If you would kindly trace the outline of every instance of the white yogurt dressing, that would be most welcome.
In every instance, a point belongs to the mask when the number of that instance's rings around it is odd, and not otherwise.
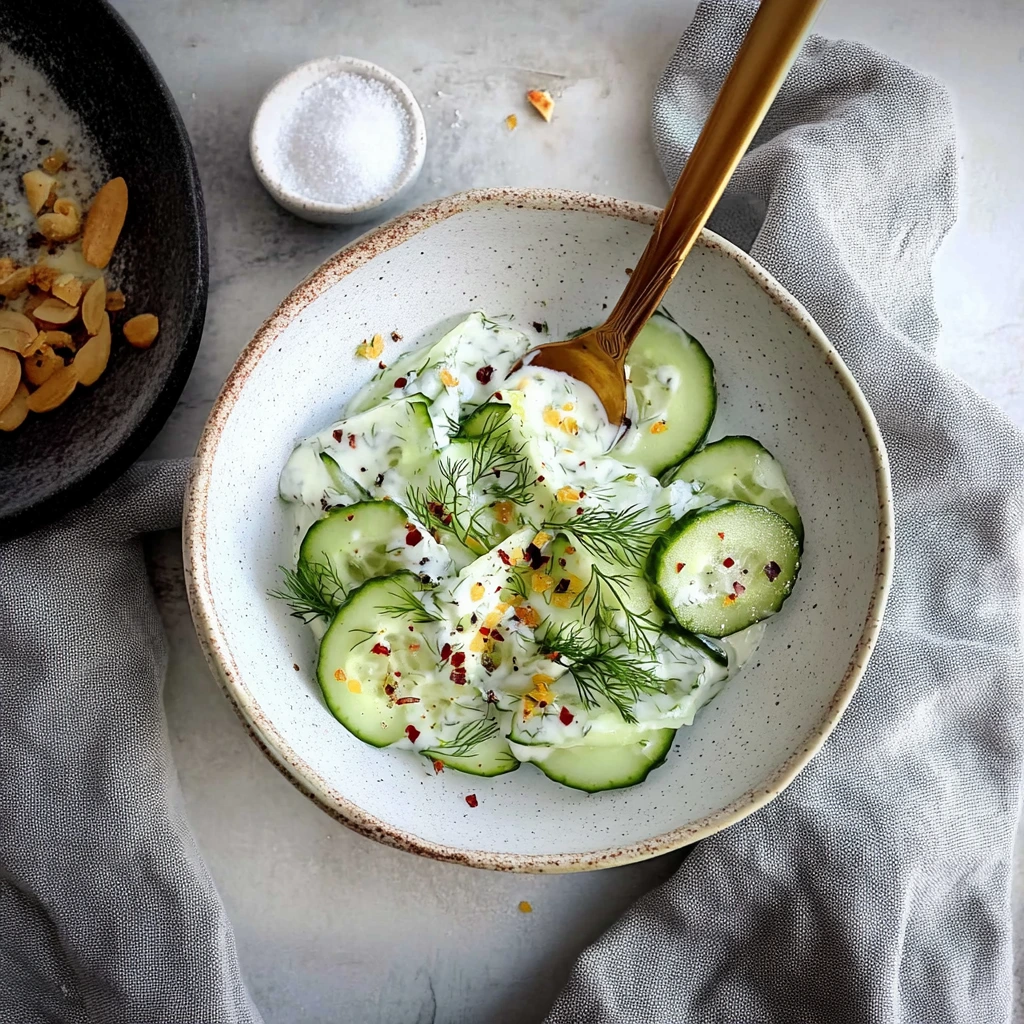
[[[528,365],[505,379],[512,366],[531,348],[530,340],[506,323],[475,313],[432,346],[408,352],[381,373],[350,402],[346,417],[298,445],[281,474],[280,492],[294,510],[296,547],[308,528],[330,508],[367,498],[397,501],[422,533],[446,548],[458,573],[442,582],[432,595],[442,621],[421,628],[432,646],[463,654],[457,696],[448,680],[450,659],[439,660],[436,675],[402,676],[402,691],[423,698],[409,714],[421,738],[400,743],[422,750],[449,739],[460,725],[492,704],[509,713],[533,742],[565,747],[606,734],[610,743],[624,722],[620,710],[603,698],[586,707],[568,657],[550,658],[537,643],[541,635],[578,617],[588,607],[583,585],[595,582],[595,567],[632,588],[628,606],[610,607],[604,641],[614,652],[637,661],[657,684],[635,695],[630,711],[639,730],[691,725],[695,714],[752,655],[765,629],[761,623],[720,642],[729,664],[724,668],[702,651],[655,629],[648,653],[629,648],[630,621],[661,623],[665,616],[655,607],[639,570],[642,558],[617,564],[573,534],[573,524],[599,512],[667,523],[713,500],[686,480],[663,487],[655,477],[615,459],[617,427],[610,424],[593,390],[566,375]],[[529,483],[526,499],[506,503],[499,499],[519,480],[514,471],[492,471],[475,480],[472,470],[474,437],[463,437],[471,413],[492,403],[500,414],[509,409],[508,431]],[[643,390],[629,395],[630,408],[649,420],[676,386],[669,373],[636,374]],[[457,510],[454,525],[429,518],[430,496],[450,482],[443,511]],[[512,749],[522,760],[543,758],[543,749],[516,742]],[[567,541],[573,564],[565,569],[554,563]],[[510,599],[509,588],[517,578],[526,593]],[[627,450],[632,440],[627,434],[618,445]],[[460,532],[460,516],[473,524]],[[554,587],[568,587],[556,600]]]

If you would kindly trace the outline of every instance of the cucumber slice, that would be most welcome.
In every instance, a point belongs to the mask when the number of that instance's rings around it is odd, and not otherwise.
[[[776,613],[790,594],[799,569],[801,546],[797,534],[785,519],[764,507],[740,502],[729,502],[689,512],[668,529],[652,546],[646,570],[657,600],[687,630],[710,637],[724,637]]]
[[[703,442],[714,418],[717,403],[714,365],[699,342],[663,314],[655,314],[644,327],[630,351],[629,359],[630,381],[637,404],[638,419],[611,451],[613,456],[625,464],[640,467],[656,476],[685,457]]]
[[[464,422],[461,427],[461,433],[467,437],[479,437],[490,433],[497,442],[511,435],[513,428],[513,414],[511,408],[507,403],[489,402],[477,408]]]
[[[727,668],[729,663],[728,654],[724,648],[709,637],[701,636],[686,629],[673,622],[669,622],[664,624],[664,632],[681,643],[703,654],[723,668]]]
[[[318,666],[318,681],[329,709],[346,728],[364,742],[381,748],[404,738],[409,713],[406,709],[418,705],[397,705],[394,699],[402,696],[393,681],[395,668],[406,678],[431,676],[437,673],[436,655],[420,631],[423,624],[408,614],[395,614],[394,609],[422,600],[423,590],[419,579],[411,572],[401,572],[390,576],[368,581],[353,591],[336,614],[321,643]],[[390,651],[390,656],[373,652],[376,644]],[[385,685],[393,686],[392,694],[385,693]]]
[[[447,767],[467,774],[485,777],[494,777],[519,769],[520,761],[515,758],[505,737],[499,731],[484,742],[473,746],[472,755],[458,756],[446,751],[444,747],[437,745],[422,751],[423,755],[434,761],[439,761]]]
[[[803,524],[781,465],[759,442],[749,436],[728,436],[709,444],[668,471],[662,480],[666,486],[677,480],[694,481],[702,483],[702,490],[721,499],[734,500],[767,507],[788,521],[802,541]]]
[[[369,498],[368,492],[342,471],[336,459],[326,452],[320,452],[319,457],[327,473],[330,483],[330,487],[340,496],[351,502],[360,502]]]
[[[334,465],[326,465],[334,478],[340,472],[370,496],[394,496],[404,492],[406,482],[414,469],[435,446],[433,429],[428,407],[421,400],[403,399],[382,405],[335,423],[315,438],[321,450],[329,456]]]
[[[613,732],[591,732],[583,743],[569,747],[514,746],[512,751],[523,760],[532,762],[549,778],[568,787],[589,792],[597,792],[633,786],[644,781],[652,770],[664,763],[676,733],[676,729],[640,730],[624,727]],[[625,735],[632,737],[623,742]]]
[[[325,598],[330,599],[339,589],[346,594],[369,579],[390,575],[403,570],[413,571],[423,583],[435,583],[451,572],[451,561],[446,552],[428,533],[412,524],[403,508],[392,501],[363,501],[334,510],[311,527],[303,540],[299,555],[299,566],[308,570],[311,579],[318,579]]]

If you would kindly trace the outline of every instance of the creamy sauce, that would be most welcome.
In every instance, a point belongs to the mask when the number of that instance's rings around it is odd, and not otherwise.
[[[721,666],[701,649],[662,631],[665,615],[656,607],[641,570],[652,532],[711,500],[696,483],[679,481],[668,486],[615,456],[632,445],[638,423],[656,422],[679,383],[669,371],[638,372],[628,398],[635,424],[619,439],[592,389],[565,375],[528,365],[506,379],[509,370],[529,349],[532,341],[505,322],[475,313],[434,345],[404,354],[350,401],[346,417],[298,445],[281,474],[280,493],[294,510],[296,551],[308,527],[329,509],[369,498],[396,501],[430,544],[431,573],[445,575],[427,599],[437,621],[418,624],[415,652],[390,651],[401,694],[420,698],[407,713],[416,736],[398,742],[422,751],[450,741],[460,727],[495,706],[512,732],[513,752],[521,759],[541,760],[547,745],[568,746],[607,735],[610,743],[623,728],[623,710],[602,689],[608,682],[599,674],[586,699],[569,655],[550,656],[551,636],[578,628],[588,630],[605,655],[637,667],[648,684],[631,690],[626,707],[638,730],[684,727],[753,653],[765,629],[761,623],[721,641],[729,666]],[[466,434],[481,409],[502,418],[503,456],[488,452],[481,472],[474,472],[482,440]],[[424,644],[437,654],[425,659]]]

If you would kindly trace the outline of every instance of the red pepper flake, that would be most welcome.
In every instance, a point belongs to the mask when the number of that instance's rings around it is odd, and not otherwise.
[[[504,642],[504,638],[502,634],[496,630],[491,631],[491,639],[496,642]]]
[[[406,537],[406,544],[409,546],[417,546],[423,539],[423,535],[416,527],[409,525]]]
[[[571,581],[567,578],[561,578],[555,586],[552,593],[559,594],[563,594],[567,592]]]
[[[459,667],[463,665],[466,657],[465,652],[461,651],[456,651],[451,657],[451,663],[453,667]]]
[[[678,573],[682,571],[683,568],[685,568],[685,563],[677,562],[674,570]]]
[[[584,468],[586,467],[586,461],[584,460],[579,463],[579,467]]]
[[[384,370],[387,368],[385,363],[383,361],[379,361],[378,366],[380,370]]]
[[[747,588],[741,584],[737,581],[734,581],[733,586],[734,593],[738,596],[743,594]]]
[[[476,378],[483,386],[489,383],[493,374],[493,366],[487,365],[478,369],[476,373]]]
[[[293,663],[293,668],[296,672],[300,671],[300,667],[297,663]]]
[[[525,554],[529,558],[532,569],[537,570],[550,560],[550,556],[543,555],[538,547],[532,541],[525,550]]]
[[[781,572],[781,567],[774,561],[770,561],[764,568],[765,575],[770,582],[774,582]]]
[[[489,636],[491,631],[490,628],[483,626],[479,627],[479,632],[481,635],[486,637]]]
[[[509,555],[503,550],[499,548],[497,553],[502,563],[506,565],[510,565],[511,561]]]
[[[718,532],[717,537],[718,535],[719,539],[724,540],[725,536],[724,532]]]
[[[566,706],[562,706],[559,715],[560,722],[565,726],[569,725],[574,721],[574,716]]]
[[[731,557],[727,557],[723,562],[723,566],[727,568],[731,568],[735,563]]]
[[[389,648],[384,644],[377,642],[371,650],[371,653],[385,656],[389,656],[391,652]]]
[[[356,449],[356,434],[348,434],[348,444],[351,449]]]
[[[478,800],[475,794],[470,794],[465,797],[466,802],[469,807],[474,808],[478,807]]]
[[[339,429],[335,429],[332,433],[332,435],[336,443],[341,443],[344,435],[343,431]]]
[[[395,379],[393,387],[396,389],[400,389],[405,387],[408,382],[406,377],[402,376]]]
[[[486,699],[488,703],[497,703],[497,698],[493,690],[489,690],[486,695]]]
[[[394,675],[396,678],[400,678],[402,674],[401,672],[396,670],[395,672],[394,670]]]
[[[420,698],[412,696],[408,696],[397,699],[399,700],[395,701],[396,705],[405,705],[420,702]]]
[[[544,475],[539,475],[536,479],[538,483],[543,483],[545,479]]]
[[[405,732],[410,742],[415,743],[420,736],[420,732],[414,725],[410,724],[406,726]]]
[[[452,670],[449,677],[452,682],[457,685],[465,685],[467,680],[466,669],[457,667]]]
[[[442,761],[438,760],[433,760],[433,767],[435,774],[440,774],[444,769],[444,765]]]
[[[390,335],[393,342],[397,342],[402,340],[402,335],[397,332],[397,330],[393,330]]]
[[[395,692],[395,688],[391,683],[385,684],[384,688],[385,694],[389,697],[393,696]]]
[[[452,653],[452,648],[450,643],[446,643],[442,646],[440,654],[442,663],[447,662]]]
[[[347,521],[352,521],[354,518],[354,514],[348,514],[346,517]]]

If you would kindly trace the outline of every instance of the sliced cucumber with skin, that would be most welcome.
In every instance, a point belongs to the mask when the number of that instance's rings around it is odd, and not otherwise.
[[[468,774],[483,777],[494,777],[519,769],[520,762],[513,754],[506,738],[500,732],[475,748],[470,756],[456,756],[446,752],[444,747],[436,745],[420,752],[431,761],[439,761],[446,767]]]
[[[683,628],[674,622],[666,622],[663,628],[665,633],[674,638],[681,643],[703,654],[723,668],[728,668],[729,658],[726,651],[710,637],[699,635]]]
[[[625,727],[614,732],[596,734],[593,730],[582,744],[564,747],[517,746],[513,750],[523,761],[531,761],[549,778],[568,787],[588,792],[597,792],[628,787],[642,783],[652,770],[664,763],[676,733],[676,729],[640,730]],[[625,736],[627,732],[633,734],[633,740]]]
[[[749,436],[727,436],[709,444],[669,470],[662,479],[666,486],[677,480],[700,482],[702,491],[721,499],[734,500],[767,507],[787,520],[802,541],[803,525],[793,496],[780,463],[759,442]]]
[[[303,540],[299,555],[299,565],[315,570],[324,566],[331,570],[330,574],[319,573],[321,588],[330,587],[329,597],[340,587],[346,594],[370,579],[409,569],[425,582],[435,583],[452,569],[446,552],[423,530],[411,523],[405,510],[392,501],[363,501],[334,510],[311,527]]]
[[[613,456],[624,464],[640,467],[656,476],[682,460],[702,443],[710,428],[717,406],[714,365],[699,342],[663,314],[655,314],[647,323],[631,348],[628,361],[631,385],[637,402],[638,419],[611,451]]]
[[[318,666],[318,681],[329,709],[342,724],[361,740],[377,747],[387,746],[405,738],[411,705],[399,705],[394,702],[402,696],[400,689],[391,681],[395,667],[406,677],[437,675],[437,659],[420,630],[422,624],[409,621],[409,615],[395,615],[390,609],[408,603],[410,595],[422,594],[422,584],[411,572],[401,572],[390,576],[371,580],[354,590],[336,614],[321,643]],[[373,652],[377,643],[389,650],[390,656]],[[386,684],[394,687],[391,695],[385,692]]]
[[[658,601],[684,629],[716,639],[734,633],[777,612],[791,591],[799,570],[801,547],[797,534],[786,520],[765,507],[741,502],[728,502],[689,512],[674,524],[652,545],[646,572]]]

